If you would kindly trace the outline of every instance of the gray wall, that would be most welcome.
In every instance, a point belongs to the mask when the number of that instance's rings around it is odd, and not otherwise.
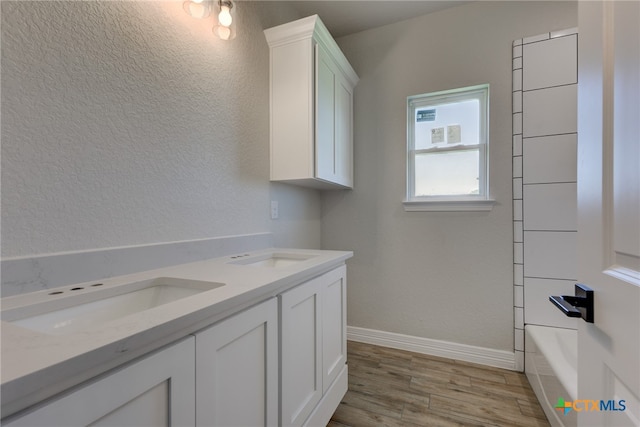
[[[298,18],[286,5],[269,7],[245,1],[238,8],[238,37],[230,43],[216,39],[211,32],[213,17],[198,21],[184,13],[181,2],[47,2],[2,2],[2,172],[1,181],[2,257],[10,257],[271,231],[278,246],[320,247],[320,197],[317,191],[269,183],[268,140],[268,49],[262,29]],[[273,222],[269,216],[269,200],[279,200],[281,218]]]
[[[479,2],[346,37],[339,42],[361,78],[355,97],[355,191],[325,193],[321,199],[316,191],[268,183],[268,49],[261,29],[298,18],[286,5],[242,2],[238,10],[238,38],[227,44],[211,36],[211,22],[192,19],[183,12],[181,2],[2,2],[2,140],[1,165],[2,257],[7,257],[273,231],[276,245],[355,250],[356,256],[349,264],[349,325],[501,349],[512,349],[511,114],[511,41],[523,35],[576,26],[576,6],[572,3]],[[479,83],[491,83],[491,191],[499,203],[491,213],[404,213],[401,203],[404,193],[406,96]],[[280,201],[280,220],[269,220],[269,200]]]
[[[512,145],[511,141],[512,101],[511,74],[512,41],[526,35],[573,27],[577,24],[577,3],[553,2],[475,2],[470,4],[341,38],[337,41],[361,78],[355,92],[355,190],[346,192],[324,193],[322,197],[322,245],[326,248],[355,250],[355,257],[349,262],[348,325],[503,350],[513,350],[513,336]],[[498,202],[492,212],[405,212],[401,203],[405,194],[406,121],[406,96],[483,83],[490,83],[490,193]]]

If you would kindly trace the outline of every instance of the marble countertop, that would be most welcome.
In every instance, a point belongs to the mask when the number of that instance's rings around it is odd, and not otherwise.
[[[352,256],[352,252],[273,248],[119,276],[99,281],[101,290],[160,277],[221,283],[225,285],[111,321],[98,326],[62,335],[50,335],[21,327],[7,321],[7,316],[2,315],[1,330],[1,389],[2,417],[9,415],[134,359],[208,326],[232,314],[282,292],[287,289],[336,267]],[[50,295],[51,289],[1,299],[3,314],[57,298],[65,298],[68,292],[58,295]],[[276,267],[243,265],[238,263],[274,254],[293,254],[312,257],[296,263]],[[87,287],[87,293],[94,292],[90,285],[96,282],[82,283],[72,287]]]

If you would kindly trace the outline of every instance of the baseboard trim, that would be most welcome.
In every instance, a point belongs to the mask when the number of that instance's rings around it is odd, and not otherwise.
[[[458,360],[517,371],[515,353],[507,351],[474,346],[395,333],[350,326],[347,326],[347,340],[371,344],[419,353]]]

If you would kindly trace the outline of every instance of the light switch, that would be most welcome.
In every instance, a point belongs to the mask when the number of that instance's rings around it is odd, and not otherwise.
[[[279,208],[278,201],[271,201],[271,219],[278,219],[279,217]]]

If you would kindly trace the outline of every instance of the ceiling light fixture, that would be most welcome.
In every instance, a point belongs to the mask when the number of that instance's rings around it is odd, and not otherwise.
[[[183,7],[186,13],[195,18],[202,19],[210,16],[211,12],[211,0],[187,0],[183,3]]]
[[[217,23],[213,29],[213,33],[223,40],[230,40],[236,37],[235,20],[235,3],[231,0],[218,0],[216,7]]]

